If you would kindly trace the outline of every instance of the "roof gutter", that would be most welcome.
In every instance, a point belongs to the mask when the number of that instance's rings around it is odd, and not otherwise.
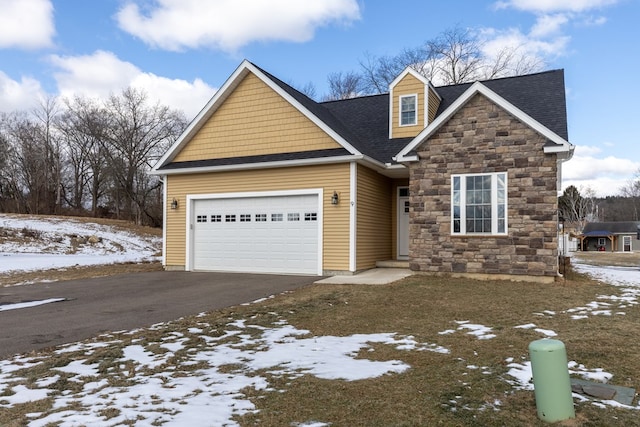
[[[361,155],[353,155],[293,160],[237,164],[233,165],[210,166],[198,167],[190,167],[171,169],[161,169],[149,171],[149,174],[162,176],[173,175],[178,175],[200,173],[221,172],[247,170],[266,169],[284,167],[288,167],[317,165],[341,163],[362,160],[367,156]]]

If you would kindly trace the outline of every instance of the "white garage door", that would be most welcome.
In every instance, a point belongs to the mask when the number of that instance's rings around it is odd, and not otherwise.
[[[193,270],[305,274],[318,274],[318,249],[319,229],[318,194],[212,199],[195,200],[193,222]]]

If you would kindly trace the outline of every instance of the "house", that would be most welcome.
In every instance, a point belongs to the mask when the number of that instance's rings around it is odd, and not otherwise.
[[[557,207],[561,163],[572,157],[573,147],[568,141],[563,70],[437,88],[409,67],[390,84],[389,93],[319,104],[249,61],[243,61],[151,171],[163,177],[165,193],[164,264],[166,269],[329,275],[352,274],[375,267],[379,260],[405,260],[412,270],[426,273],[552,281],[558,272]]]
[[[628,221],[626,222],[597,222],[587,223],[584,228],[582,233],[579,237],[580,241],[580,245],[583,251],[604,251],[627,252],[632,252],[640,249],[640,240],[638,240],[638,232],[640,229],[640,222],[636,221]]]

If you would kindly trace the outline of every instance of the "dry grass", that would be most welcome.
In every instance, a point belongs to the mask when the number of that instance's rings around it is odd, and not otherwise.
[[[519,362],[528,360],[528,344],[543,337],[532,329],[513,329],[519,325],[534,323],[540,328],[555,331],[566,345],[568,357],[591,369],[600,368],[613,374],[612,384],[636,388],[640,385],[639,343],[637,337],[640,312],[637,305],[621,309],[625,315],[603,316],[590,315],[587,319],[573,320],[567,310],[596,301],[599,295],[621,295],[621,290],[569,272],[566,280],[551,284],[477,281],[444,277],[414,276],[387,286],[341,285],[315,285],[247,306],[240,306],[174,322],[165,331],[143,330],[110,347],[96,353],[107,370],[125,345],[135,338],[151,346],[173,331],[189,335],[188,328],[209,324],[209,334],[222,332],[230,319],[251,319],[252,323],[271,327],[279,315],[296,328],[309,330],[316,336],[328,335],[345,336],[360,333],[394,332],[400,335],[412,335],[418,342],[435,343],[450,349],[450,355],[424,351],[401,351],[385,345],[375,345],[375,351],[362,354],[362,358],[382,360],[401,360],[412,367],[407,372],[360,381],[324,380],[308,375],[295,379],[270,377],[273,391],[244,390],[260,411],[236,419],[243,426],[289,426],[296,422],[316,420],[335,426],[547,426],[537,418],[533,391],[516,391],[507,381],[507,357]],[[638,424],[638,412],[634,410],[596,407],[591,403],[576,403],[576,418],[559,424],[563,426],[626,426]],[[0,409],[0,425],[24,425],[26,413],[47,410],[52,402],[44,400],[6,410]],[[491,327],[497,336],[489,340],[480,340],[460,330],[447,336],[438,333],[458,326],[454,321],[466,321]],[[60,366],[69,362],[70,355],[50,353],[50,366]],[[181,366],[178,356],[173,362],[176,370],[187,376],[194,367]],[[622,261],[604,261],[603,253],[593,253],[593,262],[636,262],[630,257]],[[204,343],[193,337],[190,346],[198,349]],[[230,373],[243,368],[241,364],[227,366]],[[126,386],[127,374],[124,366],[121,385]],[[68,386],[61,378],[61,390]]]
[[[585,252],[577,252],[573,253],[573,257],[579,259],[583,262],[593,265],[608,266],[639,267],[640,265],[640,252],[631,252],[627,253],[619,252],[607,252],[587,251]]]
[[[595,316],[581,320],[572,320],[565,310],[591,302],[600,294],[616,294],[617,289],[579,278],[551,285],[475,281],[416,276],[386,287],[348,286],[316,286],[279,298],[269,305],[269,310],[288,313],[287,319],[294,326],[311,330],[314,335],[346,335],[360,333],[395,332],[414,336],[418,342],[434,342],[451,350],[449,355],[426,352],[401,352],[388,348],[377,348],[373,354],[383,359],[401,359],[413,368],[404,374],[356,382],[328,381],[307,377],[293,381],[285,393],[275,393],[254,401],[260,409],[259,413],[244,417],[242,425],[287,425],[297,419],[317,419],[337,425],[389,426],[393,425],[536,426],[545,424],[537,419],[533,392],[515,391],[503,380],[507,369],[506,359],[512,357],[517,361],[528,360],[528,343],[542,337],[532,330],[513,329],[518,325],[534,322],[540,328],[557,331],[567,347],[568,358],[591,368],[599,367],[614,374],[615,385],[636,387],[640,372],[637,357],[639,346],[633,338],[635,326],[640,319],[637,308],[629,309],[626,315],[613,317]],[[637,422],[637,411],[599,409],[587,403],[577,406],[577,419],[564,423],[571,426],[608,425],[631,425]],[[440,331],[456,328],[455,320],[466,320],[492,327],[497,338],[481,341],[463,332],[439,336]],[[555,311],[557,315],[535,316],[545,310]],[[242,313],[246,316],[260,314],[253,311]],[[482,369],[470,369],[471,364]]]

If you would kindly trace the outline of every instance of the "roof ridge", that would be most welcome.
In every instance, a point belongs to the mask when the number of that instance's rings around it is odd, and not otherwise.
[[[533,73],[523,74],[508,76],[493,78],[481,80],[474,80],[466,82],[461,83],[449,84],[445,85],[433,86],[437,89],[442,88],[447,88],[466,85],[470,85],[476,82],[480,82],[481,83],[498,81],[512,79],[531,77],[540,75],[560,72],[564,72],[564,68],[557,68],[559,69],[546,70],[538,72]]]

